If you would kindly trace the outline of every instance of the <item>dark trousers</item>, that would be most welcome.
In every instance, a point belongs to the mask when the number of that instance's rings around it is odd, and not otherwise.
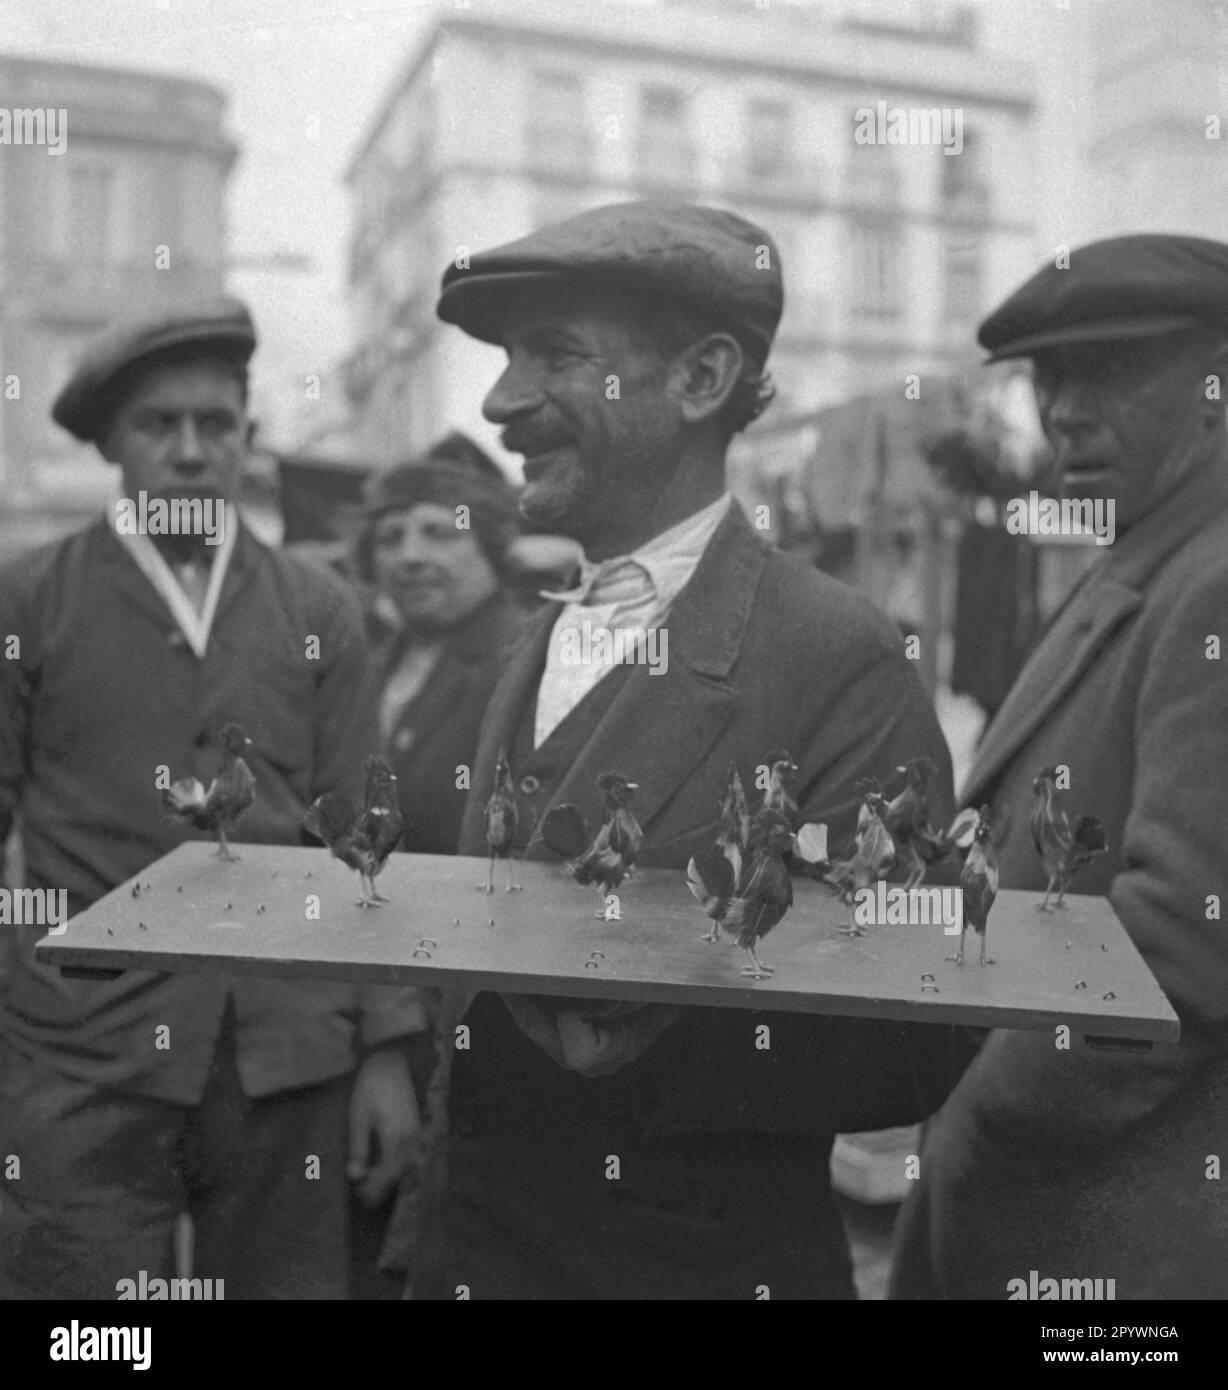
[[[349,1259],[345,1151],[349,1077],[252,1101],[241,1090],[228,1017],[204,1094],[198,1106],[185,1106],[109,1089],[67,1077],[0,1044],[0,1299],[115,1299],[118,1281],[174,1277],[174,1230],[179,1213],[188,1212],[195,1228],[193,1278],[223,1280],[226,1299],[344,1299]],[[20,1163],[19,1176],[8,1177],[12,1156]]]

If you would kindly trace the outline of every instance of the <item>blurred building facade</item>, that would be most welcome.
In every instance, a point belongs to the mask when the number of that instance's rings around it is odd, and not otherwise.
[[[786,284],[785,313],[771,361],[779,396],[764,420],[800,419],[835,401],[903,382],[906,375],[957,370],[975,360],[973,327],[993,299],[1034,265],[1032,79],[1026,66],[987,58],[978,49],[974,7],[934,0],[752,5],[741,0],[675,0],[654,6],[609,4],[591,8],[521,1],[444,10],[378,111],[347,172],[354,213],[350,266],[353,352],[346,366],[357,451],[378,462],[401,457],[455,426],[495,444],[478,411],[498,370],[502,355],[437,322],[433,312],[442,268],[461,254],[496,244],[550,221],[605,202],[652,196],[725,205],[762,223],[779,242]],[[860,144],[854,140],[858,111],[888,109],[960,112],[963,148],[955,156],[934,145]],[[754,426],[741,447],[743,461],[769,447]]]
[[[0,382],[0,555],[60,533],[97,511],[116,490],[115,471],[101,466],[93,448],[78,443],[51,421],[49,409],[84,342],[116,317],[222,291],[226,258],[225,194],[237,150],[224,129],[226,98],[217,88],[192,79],[0,56],[0,88],[10,109],[66,111],[67,141],[61,154],[36,144],[0,146]]]
[[[1113,236],[1128,231],[1170,231],[1228,239],[1228,6],[1221,0],[1168,0],[1160,7],[1143,0],[1100,0],[1080,16],[1092,61],[1085,70],[1092,84],[1083,156],[1088,169],[1089,237]]]

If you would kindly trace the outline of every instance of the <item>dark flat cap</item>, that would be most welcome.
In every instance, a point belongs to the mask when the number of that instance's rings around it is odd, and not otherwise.
[[[1070,253],[1068,269],[1047,264],[983,321],[977,340],[992,353],[990,361],[1029,355],[1041,349],[1076,343],[1144,338],[1207,324],[1228,331],[1228,244],[1192,236],[1161,234],[1134,234],[1091,243]]]
[[[590,283],[609,289],[646,292],[700,310],[718,324],[739,331],[767,352],[782,313],[783,293],[779,252],[768,232],[732,212],[687,204],[639,201],[604,206],[548,226],[500,247],[471,255],[468,270],[451,265],[444,273],[437,315],[483,341],[500,344],[508,295],[524,288],[552,283]]]
[[[52,419],[82,440],[95,440],[107,425],[114,403],[110,389],[119,376],[140,360],[198,345],[203,349],[219,350],[245,364],[256,347],[256,333],[249,311],[241,301],[225,296],[120,322],[109,327],[87,345],[69,379],[52,406]]]

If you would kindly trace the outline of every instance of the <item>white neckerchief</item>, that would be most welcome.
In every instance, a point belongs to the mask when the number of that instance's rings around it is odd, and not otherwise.
[[[235,545],[238,528],[238,515],[232,503],[226,503],[224,534],[212,563],[203,609],[198,613],[184,591],[174,571],[147,535],[119,533],[111,517],[111,526],[114,534],[163,600],[192,651],[201,659],[205,655],[224,580]]]
[[[615,557],[598,563],[582,559],[580,583],[577,588],[559,593],[543,591],[543,596],[565,603],[552,629],[538,692],[534,726],[534,746],[539,748],[549,735],[613,667],[603,662],[578,663],[566,659],[569,641],[574,651],[576,634],[601,628],[629,632],[660,627],[678,595],[693,575],[707,547],[733,502],[730,493],[724,493],[719,499],[649,541],[628,556]]]

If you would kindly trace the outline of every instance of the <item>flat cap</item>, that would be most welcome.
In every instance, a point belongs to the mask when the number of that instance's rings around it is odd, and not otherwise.
[[[700,310],[718,323],[760,345],[765,356],[781,316],[783,293],[779,252],[769,233],[744,218],[721,209],[678,203],[640,201],[605,205],[551,225],[492,250],[472,254],[467,270],[451,264],[443,275],[438,317],[484,341],[500,344],[509,294],[538,284],[587,282],[609,289],[637,290]]]
[[[1228,332],[1228,244],[1192,236],[1161,234],[1134,234],[1091,243],[1070,253],[1068,269],[1048,263],[985,319],[977,333],[980,344],[991,351],[990,361],[1029,355],[1039,350],[1076,343],[1144,338],[1207,324]]]
[[[69,380],[55,399],[51,412],[54,421],[82,440],[95,440],[107,426],[114,403],[112,390],[120,374],[142,359],[191,346],[219,350],[245,364],[256,347],[256,333],[248,308],[236,298],[222,296],[209,300],[115,323],[87,344]]]

